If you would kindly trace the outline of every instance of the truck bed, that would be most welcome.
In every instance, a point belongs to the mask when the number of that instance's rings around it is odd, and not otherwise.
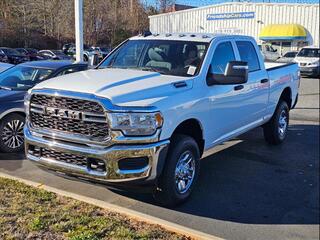
[[[289,87],[291,90],[290,94],[292,100],[290,108],[291,108],[296,100],[298,92],[300,75],[299,74],[299,68],[297,63],[265,63],[265,67],[267,71],[270,81],[269,107],[273,110],[278,102],[279,96],[285,87]]]
[[[271,70],[281,67],[288,66],[296,63],[287,63],[271,62],[265,62],[265,67],[267,71],[270,70]]]

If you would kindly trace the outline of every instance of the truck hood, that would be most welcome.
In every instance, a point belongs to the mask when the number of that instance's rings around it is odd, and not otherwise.
[[[52,89],[86,93],[94,94],[98,96],[107,98],[111,100],[113,104],[121,106],[149,106],[159,101],[182,91],[185,91],[192,88],[193,82],[193,78],[176,76],[162,75],[160,73],[136,70],[108,68],[110,69],[94,69],[58,77],[45,81],[35,86],[33,89]],[[182,81],[186,82],[186,86],[178,88],[174,86],[174,83]]]

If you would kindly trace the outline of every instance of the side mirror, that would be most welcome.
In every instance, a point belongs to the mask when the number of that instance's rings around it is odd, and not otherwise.
[[[208,86],[217,85],[225,85],[242,84],[247,82],[248,78],[248,66],[247,62],[239,61],[230,61],[227,65],[224,74],[221,74],[209,73],[207,77],[207,82]]]

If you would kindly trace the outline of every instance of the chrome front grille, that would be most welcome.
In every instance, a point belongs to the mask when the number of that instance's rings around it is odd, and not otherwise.
[[[104,112],[103,108],[102,107],[99,103],[85,100],[72,98],[57,96],[35,94],[35,95],[32,96],[31,103],[48,107],[61,108],[69,109],[70,110],[86,112],[97,113],[103,114]]]
[[[99,103],[87,100],[56,96],[35,94],[31,97],[30,104],[30,111],[29,116],[31,127],[37,129],[41,129],[75,135],[94,141],[106,141],[109,137],[109,127],[108,122],[102,107]]]

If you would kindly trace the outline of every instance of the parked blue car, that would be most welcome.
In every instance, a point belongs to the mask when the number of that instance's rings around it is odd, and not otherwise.
[[[25,123],[24,102],[24,97],[27,91],[35,85],[45,80],[58,76],[80,71],[87,70],[87,64],[81,63],[73,63],[70,61],[37,61],[33,62],[28,62],[20,64],[6,70],[0,74],[0,151],[5,152],[18,152],[23,150],[24,144],[23,128]]]

